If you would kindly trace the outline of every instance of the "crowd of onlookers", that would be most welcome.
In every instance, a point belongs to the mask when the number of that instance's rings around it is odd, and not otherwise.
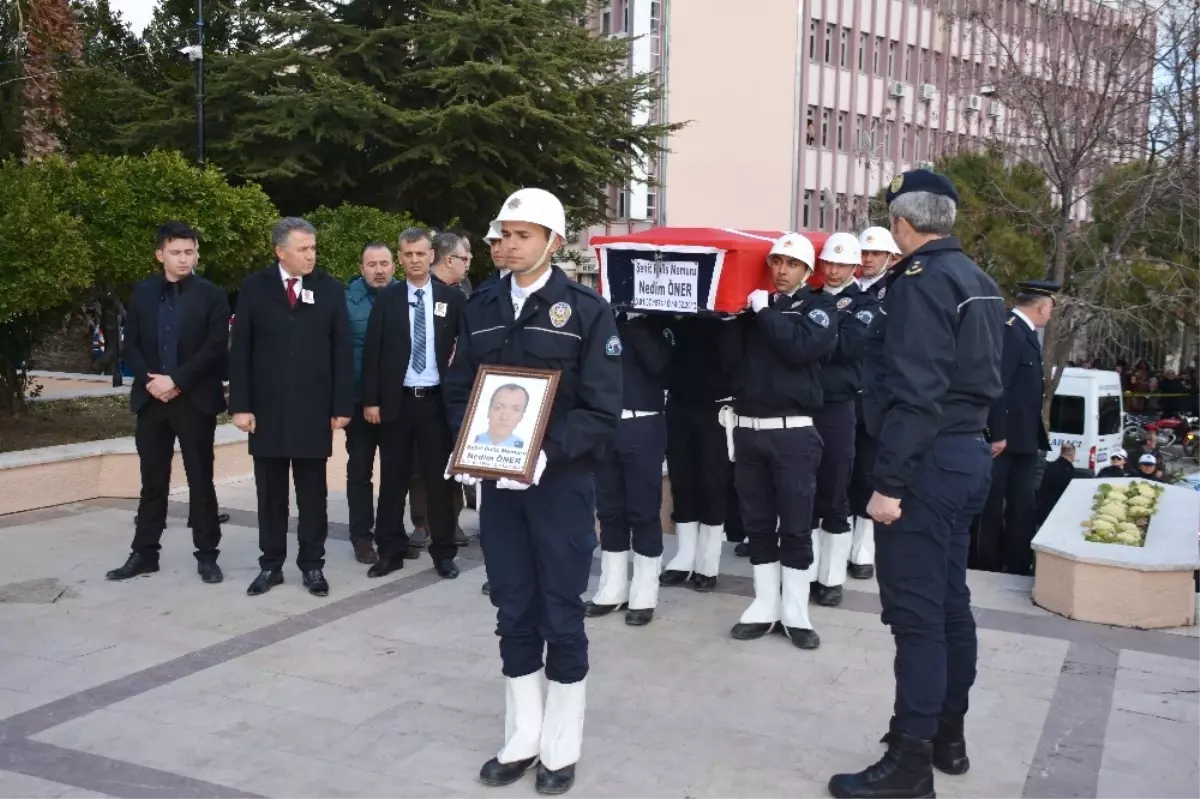
[[[1105,369],[1116,371],[1121,377],[1123,389],[1125,393],[1124,408],[1125,412],[1160,417],[1179,415],[1200,415],[1200,379],[1198,359],[1193,357],[1191,364],[1179,370],[1169,367],[1158,371],[1145,359],[1138,360],[1132,366],[1124,359],[1118,360],[1113,364],[1107,364],[1097,360],[1085,360],[1079,363],[1071,362],[1067,365],[1093,369]]]

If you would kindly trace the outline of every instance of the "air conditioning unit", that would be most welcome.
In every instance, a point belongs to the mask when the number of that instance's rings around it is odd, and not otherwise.
[[[906,95],[907,87],[905,83],[899,81],[890,83],[889,91],[889,95],[894,98],[904,98]]]
[[[932,102],[935,97],[936,91],[936,87],[932,84],[925,83],[921,85],[920,96],[921,101],[926,102]]]
[[[617,31],[609,34],[605,38],[609,40],[614,40],[629,39],[629,31]]]
[[[965,104],[965,110],[969,112],[979,112],[982,106],[982,98],[978,95],[970,95],[966,97]]]
[[[917,168],[929,170],[933,170],[935,166],[934,162],[928,161],[922,161],[917,163]]]
[[[989,103],[988,112],[988,116],[993,119],[999,118],[1001,114],[1001,105],[997,102],[994,101]]]

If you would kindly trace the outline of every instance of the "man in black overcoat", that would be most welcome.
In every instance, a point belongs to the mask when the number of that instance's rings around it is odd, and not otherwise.
[[[186,224],[173,220],[158,229],[156,255],[164,270],[136,285],[128,305],[122,355],[134,374],[130,405],[137,417],[135,437],[141,472],[141,490],[131,554],[123,566],[106,573],[109,580],[122,580],[159,570],[160,539],[165,528],[174,448],[177,439],[190,491],[190,519],[199,575],[205,583],[220,583],[224,577],[217,563],[221,536],[213,478],[215,421],[226,406],[222,386],[227,357],[228,302],[224,290],[194,273],[199,257],[198,234]]]
[[[229,406],[235,426],[250,434],[249,449],[254,459],[260,534],[260,572],[246,592],[256,596],[283,582],[282,567],[287,555],[287,533],[290,502],[288,484],[289,467],[295,487],[299,514],[297,563],[305,587],[315,596],[327,596],[329,587],[323,572],[327,525],[326,460],[331,456],[333,431],[347,426],[354,408],[353,352],[343,286],[336,278],[316,269],[316,231],[306,220],[290,217],[276,223],[273,241],[278,262],[246,278],[240,289],[232,335]]]

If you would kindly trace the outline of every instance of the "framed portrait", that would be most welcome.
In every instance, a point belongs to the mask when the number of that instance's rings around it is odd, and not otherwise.
[[[560,377],[558,370],[482,365],[477,372],[466,415],[459,433],[449,470],[450,474],[465,474],[484,479],[506,478],[531,483]]]

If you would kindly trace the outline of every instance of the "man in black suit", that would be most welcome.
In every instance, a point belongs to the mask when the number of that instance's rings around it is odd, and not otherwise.
[[[381,499],[375,533],[379,559],[367,572],[370,577],[382,577],[402,567],[408,540],[403,524],[404,499],[411,482],[415,455],[425,478],[426,515],[430,534],[429,552],[440,577],[457,578],[455,531],[456,527],[451,484],[444,476],[453,445],[441,390],[442,381],[448,370],[467,296],[460,290],[431,279],[428,261],[407,261],[405,280],[381,293],[371,314],[363,353],[362,398],[365,420],[380,425]],[[415,229],[410,235],[425,235]]]
[[[316,269],[316,231],[306,220],[290,217],[278,221],[272,235],[278,262],[246,278],[240,289],[232,336],[229,404],[235,426],[250,434],[249,449],[254,459],[259,519],[260,573],[246,592],[256,596],[283,582],[282,567],[287,555],[287,532],[290,503],[287,475],[291,469],[299,512],[297,564],[305,587],[316,596],[327,596],[330,587],[323,573],[327,526],[327,460],[331,456],[333,431],[347,426],[354,409],[354,361],[343,285],[336,278]]]
[[[173,449],[178,438],[190,492],[190,518],[199,574],[205,583],[220,583],[224,577],[217,563],[221,535],[213,476],[215,421],[225,407],[222,384],[227,355],[226,342],[229,307],[224,290],[193,273],[199,258],[198,235],[183,222],[167,222],[158,229],[156,257],[163,266],[163,273],[136,284],[126,316],[123,357],[134,373],[130,407],[137,416],[135,439],[140,462],[141,490],[131,554],[123,566],[106,574],[109,580],[122,580],[159,570],[160,539],[165,528]]]

